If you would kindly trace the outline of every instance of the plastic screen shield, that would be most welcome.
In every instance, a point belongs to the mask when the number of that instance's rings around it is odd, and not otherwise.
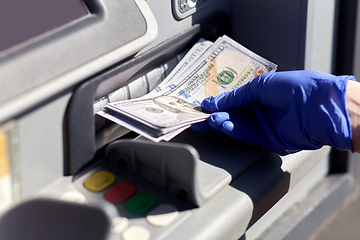
[[[79,19],[88,15],[89,11],[83,1],[79,0],[63,0],[59,1],[55,0],[34,0],[30,1],[26,0],[16,0],[12,1],[0,1],[0,53],[14,46],[33,38]]]

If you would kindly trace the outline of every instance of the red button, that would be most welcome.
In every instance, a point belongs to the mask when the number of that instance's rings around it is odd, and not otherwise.
[[[136,188],[132,184],[124,182],[122,182],[115,185],[107,191],[105,192],[104,197],[109,201],[113,203],[121,203],[125,201],[136,193]]]

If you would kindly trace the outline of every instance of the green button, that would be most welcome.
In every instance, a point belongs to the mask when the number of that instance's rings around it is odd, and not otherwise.
[[[126,210],[131,213],[133,214],[140,215],[144,214],[147,212],[156,205],[157,200],[156,199],[153,195],[145,193],[142,193],[137,195],[128,201],[125,205]]]

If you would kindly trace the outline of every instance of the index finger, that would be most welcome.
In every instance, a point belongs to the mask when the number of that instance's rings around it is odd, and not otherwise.
[[[251,84],[255,79],[256,82],[256,78],[251,80],[246,84],[230,92],[222,93],[217,96],[204,99],[201,105],[202,109],[206,112],[210,113],[215,112],[233,112],[241,108],[246,106],[252,102],[254,102],[250,99],[249,98],[250,94]]]

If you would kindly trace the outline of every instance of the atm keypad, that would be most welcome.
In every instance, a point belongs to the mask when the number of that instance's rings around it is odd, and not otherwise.
[[[84,193],[73,191],[69,191],[63,194],[59,199],[81,203],[88,203],[91,205],[100,205],[105,206],[106,202],[114,206],[118,211],[118,216],[110,216],[112,220],[112,224],[111,233],[120,236],[124,240],[143,239],[148,240],[155,236],[155,239],[161,235],[161,229],[167,230],[170,225],[177,222],[181,219],[189,217],[191,214],[190,210],[182,213],[170,202],[164,202],[164,195],[159,202],[158,194],[139,185],[126,180],[107,170],[102,169],[98,172],[93,171],[80,178],[75,181],[80,188],[80,182],[85,192]],[[99,204],[100,200],[104,204]]]

